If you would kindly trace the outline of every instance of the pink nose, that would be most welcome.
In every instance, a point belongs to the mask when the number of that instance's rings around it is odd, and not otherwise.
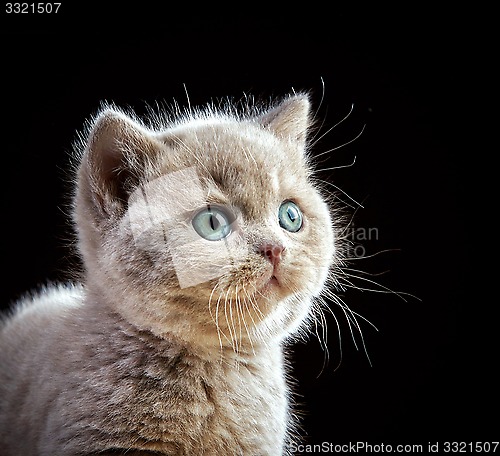
[[[266,243],[262,244],[259,248],[259,252],[268,259],[275,268],[278,265],[283,255],[285,249],[280,243],[270,243]]]

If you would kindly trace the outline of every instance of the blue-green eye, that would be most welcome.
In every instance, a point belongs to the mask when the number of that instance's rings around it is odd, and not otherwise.
[[[201,210],[193,217],[192,222],[193,227],[198,234],[203,238],[210,241],[218,241],[228,236],[231,232],[231,224],[234,220],[234,217],[227,211],[219,207],[209,206],[205,209]]]
[[[302,213],[296,204],[291,201],[286,201],[281,204],[279,211],[279,223],[282,228],[288,231],[292,232],[296,232],[300,230],[303,224],[303,217]]]

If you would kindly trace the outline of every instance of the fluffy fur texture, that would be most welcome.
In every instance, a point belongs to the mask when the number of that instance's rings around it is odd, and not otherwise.
[[[310,123],[310,104],[307,96],[299,93],[267,108],[254,107],[239,115],[233,105],[220,109],[190,110],[171,122],[155,120],[148,125],[116,108],[104,108],[90,125],[79,147],[79,164],[74,202],[74,218],[86,275],[83,285],[49,287],[18,306],[16,311],[3,322],[0,335],[0,452],[3,456],[116,454],[139,455],[286,455],[294,427],[284,354],[286,343],[306,328],[315,300],[319,299],[333,265],[340,261],[329,209],[313,182],[307,149],[307,134]],[[230,216],[229,234],[220,240],[206,240],[193,229],[195,215],[206,209],[223,208]],[[284,202],[292,201],[302,213],[303,223],[298,231],[285,230],[277,217]]]

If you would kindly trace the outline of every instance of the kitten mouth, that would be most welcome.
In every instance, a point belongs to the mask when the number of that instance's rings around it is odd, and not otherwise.
[[[281,286],[280,282],[277,277],[273,273],[269,278],[265,277],[261,277],[263,278],[259,281],[258,289],[262,292],[274,287],[279,287]]]

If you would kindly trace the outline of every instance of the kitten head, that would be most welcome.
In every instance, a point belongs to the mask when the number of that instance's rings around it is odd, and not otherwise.
[[[337,256],[332,222],[328,207],[313,183],[307,153],[310,103],[306,95],[295,95],[268,109],[253,108],[240,115],[231,105],[219,111],[212,108],[183,115],[171,122],[158,122],[151,127],[117,109],[105,108],[90,126],[79,167],[75,207],[75,219],[90,292],[98,293],[131,323],[161,336],[177,337],[192,343],[225,345],[238,348],[295,333],[305,320],[315,297],[319,296]]]

